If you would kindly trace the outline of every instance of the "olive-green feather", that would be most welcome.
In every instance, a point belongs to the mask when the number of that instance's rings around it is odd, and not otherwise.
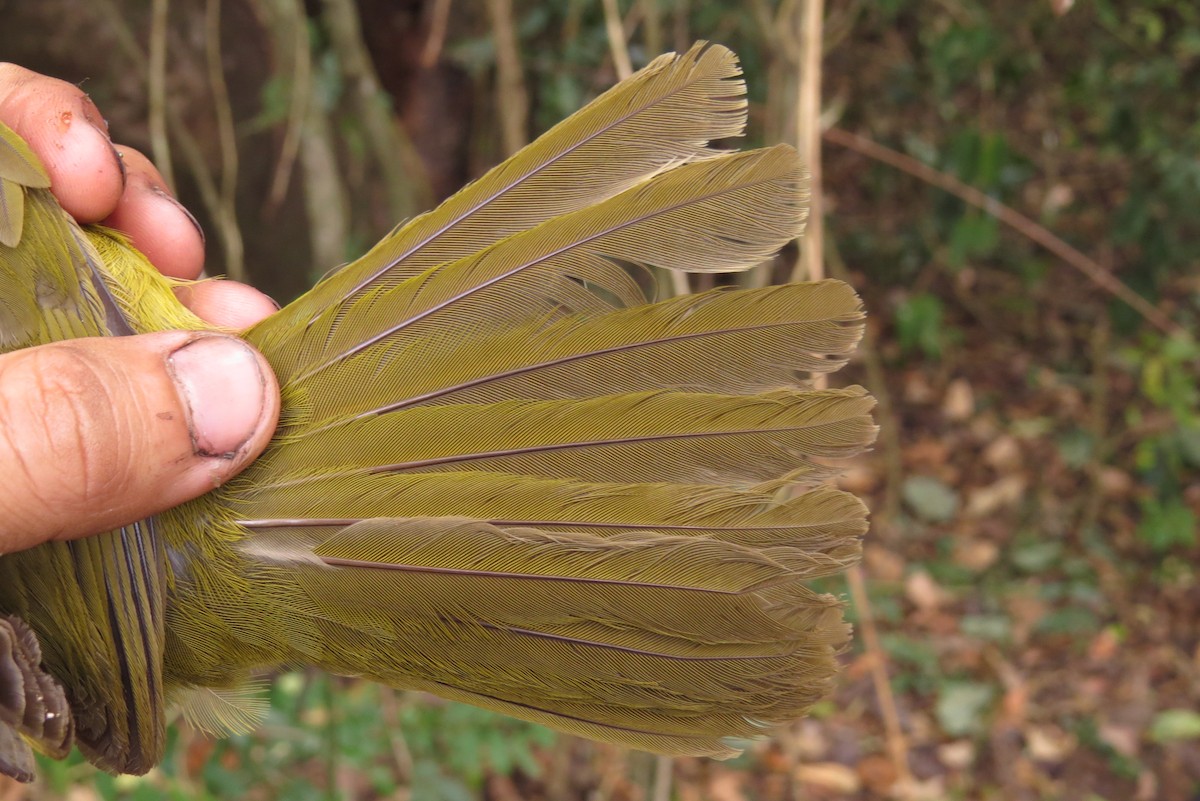
[[[95,538],[0,557],[0,617],[27,626],[50,674],[61,683],[83,753],[110,772],[145,772],[161,757],[167,703],[177,703],[206,730],[246,730],[263,714],[245,688],[260,670],[302,664],[431,692],[597,739],[666,753],[730,755],[738,745],[800,715],[827,692],[848,633],[838,600],[805,585],[855,562],[867,518],[861,502],[821,483],[873,440],[872,399],[860,388],[813,390],[812,377],[844,365],[862,333],[863,312],[854,291],[837,281],[708,293],[652,303],[646,268],[718,272],[749,268],[801,233],[806,213],[806,176],[793,149],[783,146],[742,153],[714,150],[711,142],[741,133],[747,109],[735,57],[720,46],[698,45],[685,54],[662,56],[435,209],[398,228],[365,255],[244,335],[266,355],[281,380],[283,409],[279,431],[263,456],[225,487],[156,517]],[[73,337],[206,327],[176,302],[171,284],[116,232],[77,225],[54,202],[42,167],[20,137],[0,127],[0,352]],[[34,731],[0,717],[0,770],[21,773]]]

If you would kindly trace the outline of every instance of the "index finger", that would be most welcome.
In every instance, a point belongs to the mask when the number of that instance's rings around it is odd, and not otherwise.
[[[125,183],[124,167],[107,134],[107,126],[98,109],[81,89],[67,82],[39,74],[11,63],[0,63],[0,119],[24,139],[42,161],[51,179],[51,190],[65,210],[81,223],[97,222],[107,217],[116,207]]]

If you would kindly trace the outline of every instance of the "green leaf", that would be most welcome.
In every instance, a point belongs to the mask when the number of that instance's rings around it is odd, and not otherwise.
[[[1060,454],[1067,465],[1074,469],[1078,469],[1086,465],[1093,456],[1095,448],[1095,441],[1091,434],[1085,430],[1076,428],[1063,433],[1058,440],[1058,446]]]
[[[1190,547],[1196,543],[1197,521],[1195,514],[1182,498],[1176,496],[1163,499],[1153,498],[1145,499],[1141,505],[1143,518],[1138,527],[1137,532],[1140,539],[1157,552],[1161,552],[1176,546]]]
[[[1010,639],[1012,626],[1010,619],[1003,615],[968,615],[962,618],[960,626],[963,634],[983,640],[998,642],[1004,642]]]
[[[996,695],[996,689],[991,685],[978,682],[952,682],[945,685],[940,692],[936,706],[936,714],[940,726],[949,736],[962,736],[982,733],[986,727],[986,714]]]
[[[1170,709],[1158,713],[1151,724],[1149,733],[1152,740],[1161,743],[1183,740],[1189,740],[1200,739],[1200,713],[1192,710],[1182,709]]]
[[[1038,540],[1030,539],[1021,541],[1014,546],[1010,556],[1012,562],[1017,568],[1026,573],[1034,574],[1043,572],[1060,560],[1063,548],[1060,542],[1053,540]]]
[[[1044,616],[1037,624],[1035,628],[1038,633],[1051,635],[1058,634],[1069,635],[1075,638],[1081,638],[1099,629],[1099,622],[1095,614],[1087,609],[1076,607],[1066,607],[1054,611]]]
[[[905,501],[919,517],[928,522],[938,523],[950,521],[959,509],[959,497],[954,491],[941,481],[931,476],[912,476],[904,482],[902,493]]]
[[[937,297],[927,294],[918,294],[906,299],[896,310],[896,325],[901,347],[906,352],[918,350],[928,357],[939,357],[946,342],[946,333],[943,322],[943,311],[941,302]]]

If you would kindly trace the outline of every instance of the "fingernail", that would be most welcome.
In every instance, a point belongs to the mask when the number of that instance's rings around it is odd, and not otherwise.
[[[168,356],[168,366],[188,415],[188,422],[195,453],[200,456],[234,458],[253,436],[261,424],[264,411],[266,382],[255,354],[246,344],[235,338],[215,335],[194,340]]]
[[[126,185],[127,177],[127,170],[122,155],[111,140],[107,123],[95,105],[86,95],[81,101],[82,109],[82,115],[87,123],[98,132],[108,147],[116,163],[120,173],[122,188]]]
[[[151,185],[150,190],[158,196],[168,201],[188,219],[195,229],[200,238],[201,244],[206,244],[206,236],[199,222],[189,210],[173,196],[162,188],[155,185]]]
[[[119,151],[112,145],[110,140],[110,146],[114,154],[120,171],[122,187],[124,188],[127,184],[128,174],[126,165],[124,161],[123,153]]]

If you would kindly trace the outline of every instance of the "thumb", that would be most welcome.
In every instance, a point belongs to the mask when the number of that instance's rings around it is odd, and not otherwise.
[[[279,415],[278,383],[265,359],[242,340],[219,334],[175,331],[128,337],[74,339],[0,355],[0,465],[6,465],[0,487],[0,555],[54,539],[68,539],[110,530],[165,510],[214,489],[242,469],[266,447]]]

